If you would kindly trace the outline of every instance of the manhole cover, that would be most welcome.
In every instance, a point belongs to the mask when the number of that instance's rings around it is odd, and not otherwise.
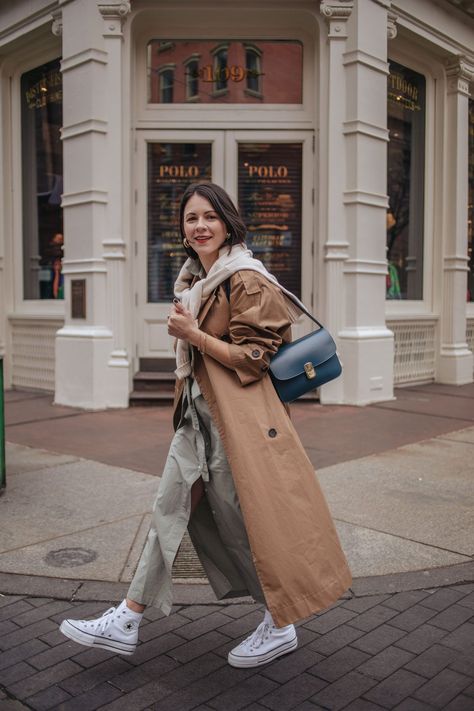
[[[73,548],[67,548],[51,551],[45,556],[44,561],[47,564],[56,567],[76,567],[90,563],[96,560],[98,554],[95,551],[78,547]]]

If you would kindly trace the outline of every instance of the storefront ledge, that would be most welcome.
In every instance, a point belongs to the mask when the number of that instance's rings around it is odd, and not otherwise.
[[[30,576],[11,573],[0,573],[0,593],[7,595],[20,595],[36,597],[47,597],[75,601],[121,601],[126,595],[130,584],[117,582],[71,580],[38,576]],[[354,579],[351,588],[343,597],[360,597],[409,591],[440,588],[474,582],[474,562],[467,562],[447,567]],[[232,604],[253,603],[252,599],[248,597],[217,601],[210,585],[199,580],[194,583],[174,581],[174,605],[211,604]]]
[[[382,327],[355,327],[353,328],[346,328],[339,332],[337,335],[338,340],[371,340],[388,339],[393,340],[393,333],[388,328]]]
[[[113,335],[112,332],[104,327],[82,326],[65,326],[56,333],[57,338],[103,339],[111,339]]]

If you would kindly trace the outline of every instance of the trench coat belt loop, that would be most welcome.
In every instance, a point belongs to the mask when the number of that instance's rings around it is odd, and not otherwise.
[[[207,465],[205,441],[203,433],[200,428],[199,419],[195,407],[191,391],[191,379],[186,377],[186,394],[190,411],[192,424],[196,437],[196,445],[198,457],[198,471],[204,482],[209,482],[209,473]]]

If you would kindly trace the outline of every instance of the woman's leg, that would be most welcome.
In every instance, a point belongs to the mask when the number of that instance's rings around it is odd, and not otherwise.
[[[204,482],[200,476],[199,479],[193,483],[191,490],[191,515],[192,515],[204,494]],[[139,613],[143,613],[147,606],[130,599],[127,596],[126,601],[127,607],[133,611]]]

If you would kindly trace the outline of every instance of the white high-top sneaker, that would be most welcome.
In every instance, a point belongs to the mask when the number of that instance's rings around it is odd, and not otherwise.
[[[138,628],[143,615],[128,608],[125,600],[116,608],[112,607],[100,617],[93,620],[77,620],[65,619],[60,626],[60,630],[65,636],[82,645],[102,648],[125,655],[131,655],[135,650],[138,639]]]
[[[280,656],[288,653],[297,648],[297,639],[294,625],[291,624],[282,628],[276,628],[270,612],[266,609],[264,620],[253,633],[230,652],[228,656],[228,662],[231,666],[238,667],[254,667],[268,663]]]

